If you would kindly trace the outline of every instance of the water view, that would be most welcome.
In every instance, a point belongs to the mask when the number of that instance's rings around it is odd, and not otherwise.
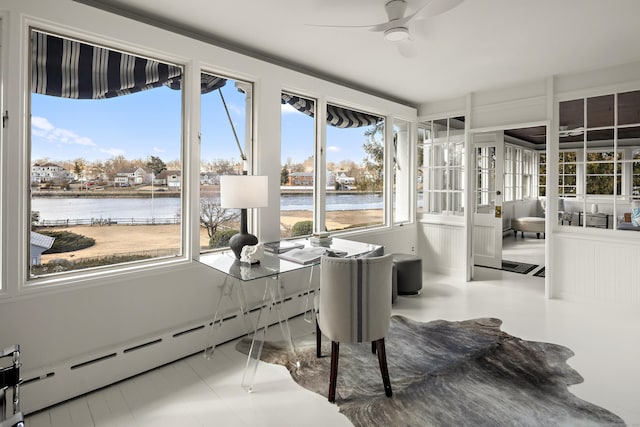
[[[181,214],[180,198],[157,198],[152,200],[148,198],[75,198],[71,199],[59,198],[43,198],[33,197],[32,202],[32,210],[40,212],[40,221],[57,221],[61,220],[133,218],[179,218]],[[383,199],[380,194],[365,193],[341,194],[331,194],[327,195],[327,211],[383,209]],[[281,202],[280,207],[282,211],[312,210],[312,195],[285,194],[281,196]],[[215,195],[214,200],[219,203],[219,196]]]

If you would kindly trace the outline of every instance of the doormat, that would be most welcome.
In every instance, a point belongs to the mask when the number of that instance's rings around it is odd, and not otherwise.
[[[545,277],[545,267],[543,267],[539,270],[537,271],[532,275],[539,277]]]
[[[539,265],[519,262],[514,261],[502,260],[502,268],[498,269],[504,271],[522,274],[527,274],[539,267]],[[496,268],[492,267],[479,265],[475,265],[478,267],[491,268]]]
[[[534,264],[530,264],[512,261],[502,260],[502,267],[501,269],[505,271],[523,274],[528,274],[539,266]]]

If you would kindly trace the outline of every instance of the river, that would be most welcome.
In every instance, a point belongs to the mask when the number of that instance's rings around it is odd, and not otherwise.
[[[44,198],[34,197],[32,201],[32,211],[39,211],[41,220],[58,220],[125,218],[175,218],[181,216],[180,198],[72,198]],[[327,193],[326,198],[326,211],[377,209],[383,209],[383,199],[380,194],[362,193],[346,193],[335,194]],[[280,207],[282,211],[307,210],[312,210],[312,195],[284,194],[281,198]],[[214,201],[219,202],[219,196],[214,195]]]

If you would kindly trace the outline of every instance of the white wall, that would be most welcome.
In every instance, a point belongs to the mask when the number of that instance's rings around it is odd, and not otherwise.
[[[28,54],[27,30],[30,25],[91,41],[101,42],[130,51],[149,54],[185,65],[188,78],[185,91],[188,116],[193,118],[186,122],[187,149],[192,161],[185,166],[184,181],[194,186],[198,183],[197,135],[199,124],[191,105],[198,105],[200,68],[255,82],[256,142],[255,164],[257,173],[280,176],[280,93],[284,88],[311,96],[414,122],[417,113],[414,109],[181,36],[67,0],[2,0],[0,11],[6,18],[2,23],[5,36],[2,61],[3,104],[11,116],[2,147],[2,290],[0,294],[0,347],[18,342],[23,347],[23,378],[44,377],[23,387],[23,410],[29,412],[116,381],[204,349],[207,327],[224,278],[190,259],[197,256],[198,239],[192,238],[185,258],[154,266],[130,269],[116,274],[51,281],[50,286],[34,288],[26,283],[26,248],[28,176],[26,138]],[[379,243],[394,251],[410,252],[417,246],[415,225],[407,225],[394,232],[390,229],[352,234],[350,238]],[[272,179],[270,191],[270,208],[261,209],[259,236],[262,241],[278,239],[279,225],[278,179]],[[284,309],[291,315],[299,313],[304,304],[302,293],[309,282],[305,271],[285,279],[286,292],[292,297]],[[223,325],[222,340],[237,336],[244,330],[237,318]],[[192,220],[192,227],[184,232],[189,236],[198,236],[197,210],[188,208],[184,215]],[[187,194],[191,206],[197,206],[197,191]],[[257,289],[250,293],[249,299],[257,300],[261,292]],[[228,313],[234,313],[235,305],[231,302],[225,306]],[[101,361],[81,367],[70,368],[95,359]],[[137,350],[125,351],[149,343]]]

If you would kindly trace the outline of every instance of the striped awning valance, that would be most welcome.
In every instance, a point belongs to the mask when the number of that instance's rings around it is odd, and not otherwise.
[[[71,40],[33,30],[32,35],[32,92],[40,94],[77,99],[105,99],[138,92],[162,86],[180,89],[182,82],[182,68],[177,66]],[[226,79],[206,74],[201,74],[201,89],[204,94],[217,89],[226,83]]]
[[[383,119],[382,118],[369,114],[356,111],[349,109],[329,104],[327,106],[327,124],[340,128],[353,128],[374,125]],[[282,93],[282,103],[292,105],[296,110],[314,118],[315,106],[315,101],[285,93]]]

